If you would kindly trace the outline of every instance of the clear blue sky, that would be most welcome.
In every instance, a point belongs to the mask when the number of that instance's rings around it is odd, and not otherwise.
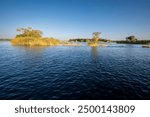
[[[128,36],[133,35],[141,39],[150,39],[150,0],[0,0],[0,38],[10,38],[14,37],[17,33],[15,28],[31,26],[36,29],[43,30],[44,36],[51,37],[55,37],[61,39],[92,37],[92,33],[96,31],[102,32],[102,38],[115,39],[123,39]]]

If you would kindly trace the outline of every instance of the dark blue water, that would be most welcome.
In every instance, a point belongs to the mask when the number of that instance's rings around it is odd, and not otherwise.
[[[101,47],[93,48],[85,46],[79,47],[42,47],[37,47],[32,48],[26,47],[13,46],[8,42],[0,42],[0,99],[150,99],[150,48],[142,48],[141,45],[134,45],[112,44],[105,48]]]

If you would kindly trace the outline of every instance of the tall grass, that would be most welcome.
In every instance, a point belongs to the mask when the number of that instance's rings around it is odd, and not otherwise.
[[[91,47],[99,46],[99,44],[97,43],[88,43],[88,46],[93,46]]]
[[[61,42],[57,39],[51,38],[45,38],[37,37],[39,38],[31,37],[17,37],[13,39],[11,40],[13,41],[11,41],[13,45],[17,45],[30,46],[50,46],[59,45],[60,43]]]

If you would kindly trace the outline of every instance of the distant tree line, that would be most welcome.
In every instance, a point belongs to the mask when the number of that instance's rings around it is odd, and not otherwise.
[[[11,39],[0,39],[0,41],[11,41]]]
[[[139,40],[134,36],[128,36],[130,37],[126,37],[126,40],[122,40],[114,41],[117,43],[132,44],[150,44],[150,40]]]
[[[116,43],[129,44],[150,44],[150,40],[138,40],[134,42],[130,42],[125,40],[118,40],[120,41],[115,41]]]
[[[92,41],[94,39],[86,38],[76,38],[74,39],[69,39],[69,42],[85,42]],[[99,39],[96,41],[100,41],[107,42],[111,40],[106,39]]]
[[[81,38],[69,39],[69,42],[93,42],[91,41],[95,42],[95,39],[96,41],[109,42],[113,42],[125,44],[150,44],[150,40],[140,40],[138,39],[134,36],[130,36],[126,37],[126,40],[115,40],[115,41],[107,39],[97,38],[96,38],[94,34],[93,37],[94,38]]]

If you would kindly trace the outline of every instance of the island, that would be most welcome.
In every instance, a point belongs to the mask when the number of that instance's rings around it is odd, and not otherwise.
[[[43,37],[43,32],[40,30],[33,29],[32,27],[28,27],[24,28],[18,28],[17,30],[19,33],[15,38],[11,40],[11,42],[13,45],[30,46],[82,46],[82,43],[80,42],[86,42],[88,46],[95,47],[99,46],[106,47],[107,45],[107,43],[127,44],[148,44],[141,47],[146,48],[150,48],[150,40],[139,40],[134,36],[130,36],[126,37],[126,40],[116,40],[106,39],[100,38],[100,36],[101,32],[93,32],[92,36],[94,37],[90,38],[84,38],[70,39],[66,41],[57,39],[52,37]],[[2,39],[5,40],[10,41],[10,39]]]
[[[31,27],[26,27],[28,28],[18,28],[17,31],[21,34],[16,35],[16,37],[15,38],[11,40],[11,42],[13,45],[28,46],[60,46],[58,45],[67,46],[80,46],[80,44],[71,43],[67,41],[61,41],[58,39],[51,37],[42,37],[43,32],[39,30],[36,30]]]

